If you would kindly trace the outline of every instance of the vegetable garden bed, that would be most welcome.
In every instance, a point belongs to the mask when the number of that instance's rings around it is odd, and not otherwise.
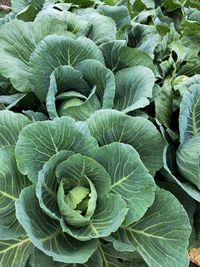
[[[200,54],[200,2],[195,0],[58,0],[13,0],[0,2],[0,267],[61,267],[70,266],[109,267],[179,267],[200,266]]]

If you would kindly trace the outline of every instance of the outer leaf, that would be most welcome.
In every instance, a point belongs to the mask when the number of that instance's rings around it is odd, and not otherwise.
[[[185,75],[190,76],[198,74],[200,74],[200,65],[199,58],[198,56],[194,56],[194,57],[188,59],[185,65],[183,65],[183,66],[178,73],[180,75]]]
[[[162,169],[161,170],[161,174],[169,181],[173,183],[175,182],[178,186],[179,186],[192,198],[198,202],[200,202],[200,192],[195,186],[188,182],[183,182],[181,181],[183,180],[179,179],[173,175],[167,165],[166,156],[167,151],[167,147],[166,147],[163,154],[163,159],[164,165]]]
[[[100,243],[99,242],[98,249],[99,251],[102,259],[103,265],[103,266],[110,267],[122,267],[122,263],[117,259],[117,257],[114,252],[115,252],[111,244],[108,244],[107,246]],[[119,257],[119,252],[118,255]]]
[[[104,56],[105,62],[107,67],[113,71],[117,71],[124,68],[140,65],[148,67],[153,71],[155,70],[152,59],[151,58],[148,54],[136,48],[134,48],[126,47],[124,41],[112,41],[104,44],[100,47]]]
[[[111,17],[115,22],[118,29],[122,27],[130,24],[131,22],[130,13],[129,15],[128,9],[124,6],[111,6],[101,5],[103,6],[99,6],[98,11],[102,14],[106,16]]]
[[[155,105],[156,117],[159,121],[159,122],[164,124],[168,126],[169,128],[171,125],[171,121],[173,114],[173,93],[171,83],[171,79],[167,79],[164,81],[164,85],[162,87],[160,92],[156,95],[155,100]]]
[[[35,247],[33,253],[32,252],[31,256],[29,260],[29,263],[31,267],[46,267],[44,266],[53,267],[65,267],[69,265],[64,263],[54,261],[53,258],[47,255],[40,250]]]
[[[0,71],[5,78],[10,78],[12,83],[16,90],[23,92],[29,92],[31,88],[31,85],[27,79],[29,71],[29,60],[32,53],[38,44],[46,35],[56,33],[57,35],[62,34],[68,35],[73,37],[73,34],[69,33],[65,22],[49,18],[45,20],[42,19],[36,23],[37,22],[26,22],[15,20],[11,21],[1,28],[0,33],[1,43],[0,48],[0,55],[1,59],[0,64]],[[12,69],[12,71],[9,70]]]
[[[163,0],[163,6],[168,10],[166,11],[171,11],[181,8],[186,2],[186,0],[165,0],[164,2]]]
[[[118,142],[125,143],[132,145],[137,151],[141,157],[142,161],[152,175],[154,175],[156,170],[160,169],[162,165],[162,155],[164,147],[164,141],[161,136],[161,135],[152,123],[146,119],[141,117],[131,117],[126,115],[121,112],[112,110],[101,110],[94,113],[87,121],[90,130],[92,135],[96,138],[98,142],[101,146],[107,144],[114,142]]]
[[[109,17],[101,15],[97,13],[92,12],[87,15],[83,15],[83,18],[90,22],[91,26],[88,36],[95,44],[99,45],[116,39],[115,37],[116,33],[116,25],[113,19]]]
[[[181,143],[182,143],[187,140],[193,136],[200,135],[200,85],[192,85],[185,93],[181,102],[180,107],[179,127],[180,133],[180,139]]]
[[[70,236],[72,236],[77,239],[83,241],[92,239],[97,238],[109,236],[113,232],[117,231],[123,221],[128,210],[125,202],[121,197],[113,194],[108,194],[108,196],[99,197],[97,203],[97,207],[94,214],[91,219],[90,223],[86,226],[76,228],[66,224],[64,220],[61,220],[61,224],[63,228],[63,230],[67,232]]]
[[[17,14],[16,18],[20,20],[22,20],[26,22],[33,21],[34,21],[35,18],[38,12],[38,10],[36,6],[32,4],[29,5]]]
[[[10,145],[0,149],[0,164],[1,168],[0,175],[0,195],[1,199],[0,204],[0,216],[1,220],[0,227],[0,240],[9,239],[13,239],[22,236],[25,234],[23,229],[19,223],[16,218],[15,211],[15,202],[23,188],[29,185],[27,178],[23,176],[18,172],[15,159],[14,148]]]
[[[129,47],[136,48],[136,47],[146,52],[152,57],[154,57],[154,51],[160,40],[160,37],[154,26],[145,25],[137,23],[133,23],[133,28],[129,31],[127,31],[128,45]]]
[[[85,59],[94,59],[98,60],[103,63],[103,57],[101,52],[93,42],[87,38],[81,37],[75,40],[61,36],[51,35],[44,38],[42,42],[38,45],[31,57],[30,62],[30,70],[31,74],[29,77],[30,82],[32,85],[32,89],[40,99],[44,101],[46,97],[49,86],[49,78],[53,70],[62,65],[69,65],[73,66],[79,62]],[[38,62],[41,64],[38,67]]]
[[[27,118],[28,118],[32,121],[34,122],[39,121],[43,121],[48,119],[48,117],[44,114],[40,112],[35,112],[31,110],[30,110],[23,111],[23,114],[25,114]]]
[[[110,243],[106,244],[102,243],[99,242],[98,248],[103,262],[103,266],[110,267],[127,267],[125,266],[132,267],[145,267],[147,266],[144,262],[143,260],[136,251],[134,252],[120,252],[114,249],[112,245]]]
[[[115,76],[116,84],[115,109],[128,113],[129,112],[139,108],[142,108],[149,104],[148,98],[152,97],[152,90],[155,81],[155,77],[153,73],[149,68],[141,66],[137,66],[130,68],[124,69],[118,72]]]
[[[78,5],[82,7],[86,7],[85,8],[90,6],[94,4],[94,0],[65,0],[66,3],[72,3],[76,5]]]
[[[7,15],[1,18],[0,19],[0,28],[5,24],[14,19],[15,19],[15,14],[13,12],[9,12]]]
[[[198,74],[195,75],[191,77],[185,76],[186,75],[178,76],[174,81],[174,89],[179,91],[182,97],[186,91],[190,88],[190,86],[197,84],[199,84],[200,82],[200,75]]]
[[[45,254],[41,251],[35,248],[34,250],[34,254],[33,252],[30,259],[30,266],[33,267],[47,267],[45,266],[52,267],[91,267],[95,267],[93,266],[99,267],[103,267],[102,264],[102,260],[98,251],[94,252],[90,258],[86,263],[80,264],[67,264],[59,262],[54,261],[53,259]]]
[[[66,30],[69,31],[77,36],[83,36],[87,35],[90,28],[89,22],[77,15],[72,13],[72,12],[67,11],[71,6],[70,4],[62,3],[55,3],[55,0],[46,0],[46,5],[44,9],[40,12],[38,14],[35,20],[35,22],[46,21],[50,20],[49,19],[55,23],[57,20],[61,21],[65,23]],[[51,5],[50,1],[51,2],[53,3]],[[64,9],[64,11],[60,11]],[[55,34],[57,34],[56,31]],[[57,9],[62,9],[60,10]]]
[[[86,126],[79,123],[75,123],[75,121],[68,117],[63,117],[52,121],[36,122],[28,127],[26,127],[19,137],[16,147],[16,155],[18,167],[22,173],[27,175],[31,181],[36,182],[38,173],[42,168],[45,163],[55,154],[62,150],[71,150],[76,152],[80,152],[84,155],[92,155],[97,146],[97,144],[94,138],[92,138]]]
[[[13,113],[14,112],[3,110],[5,111],[0,111],[0,147],[3,147],[9,145],[15,145],[18,139],[18,136],[21,131],[24,127],[30,123],[30,122],[25,116],[21,114]]]
[[[199,154],[200,148],[200,137],[199,135],[193,137],[182,144],[179,148],[177,152],[177,163],[180,171],[183,176],[189,181],[196,185],[199,190],[200,188],[200,152]]]
[[[9,266],[16,267],[25,267],[26,264],[30,255],[31,254],[33,249],[33,245],[28,238],[21,238],[19,239],[8,240],[2,241],[0,243],[0,266],[5,267]]]
[[[40,10],[42,7],[45,1],[46,0],[29,0],[27,4],[27,1],[25,0],[11,0],[12,7],[12,11],[15,13],[19,13],[20,11],[26,7],[31,4],[34,4],[37,8],[38,9]]]
[[[128,238],[134,245],[149,267],[180,267],[178,266],[188,267],[189,260],[187,253],[188,240],[191,232],[188,216],[182,206],[172,194],[162,189],[157,189],[155,202],[142,219],[136,223],[124,229]]]
[[[162,175],[166,178],[173,183],[175,183],[179,185],[182,189],[183,190],[192,198],[198,202],[200,202],[200,191],[193,185],[188,182],[183,182],[173,175],[169,169],[165,166],[161,169],[161,171]]]
[[[41,210],[37,199],[35,195],[35,188],[32,186],[23,190],[19,198],[16,203],[16,211],[17,217],[20,222],[28,234],[29,237],[33,244],[45,253],[53,258],[54,260],[66,263],[85,263],[88,259],[96,249],[96,241],[80,242],[74,239],[63,232],[60,226],[58,221],[52,219],[48,216]]]
[[[18,94],[6,95],[1,95],[0,98],[0,103],[2,103],[6,105],[7,105],[6,108],[8,110],[15,106],[16,104],[26,96],[26,94],[20,93],[16,93]]]
[[[119,143],[114,143],[109,145],[101,147],[95,154],[95,159],[107,170],[111,177],[111,191],[116,194],[120,195],[126,202],[129,209],[125,222],[127,224],[131,224],[135,221],[139,220],[153,203],[154,199],[155,184],[152,178],[148,173],[147,169],[143,165],[138,153],[131,146]]]
[[[107,242],[112,242],[114,248],[119,252],[134,252],[136,251],[135,246],[131,243],[126,234],[123,230],[124,229],[119,228],[116,232],[109,236],[104,238],[104,240],[109,241]]]
[[[55,23],[55,20],[65,21],[65,23],[69,31],[73,33],[77,36],[82,36],[88,34],[90,27],[89,22],[79,16],[78,15],[68,11],[71,7],[72,6],[71,4],[61,3],[55,3],[55,0],[46,0],[46,5],[37,16],[35,20],[36,22],[45,19],[43,20],[48,20],[48,18],[51,18]],[[59,2],[64,1],[66,0],[62,0]]]

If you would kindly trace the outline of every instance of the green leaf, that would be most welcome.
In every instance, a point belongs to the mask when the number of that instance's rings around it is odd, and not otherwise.
[[[77,36],[86,36],[90,30],[90,26],[89,22],[80,16],[66,10],[67,9],[69,9],[70,5],[65,3],[65,4],[60,3],[60,5],[65,5],[65,10],[61,12],[59,5],[59,3],[55,4],[54,5],[55,0],[46,0],[47,1],[46,3],[47,7],[46,7],[40,12],[38,14],[35,20],[35,22],[44,22],[45,21],[49,23],[48,20],[52,21],[55,23],[56,21],[63,22],[65,25],[65,31],[71,32]],[[64,32],[62,34],[60,31],[61,30],[62,32],[62,27],[59,31],[59,28],[56,33],[55,31],[54,33],[60,35],[59,33],[66,36]],[[54,6],[49,2],[53,1]]]
[[[162,0],[163,4],[162,4],[166,9],[168,12],[178,9],[182,7],[183,7],[186,2],[186,0]]]
[[[24,267],[25,267],[26,264],[30,255],[31,255],[33,249],[33,245],[28,238],[20,238],[18,239],[14,239],[10,240],[0,241],[0,266]]]
[[[188,48],[182,44],[182,40],[176,41],[178,40],[174,41],[169,44],[169,48],[176,53],[177,57],[176,63],[179,64],[180,64],[185,60],[188,53]]]
[[[197,244],[199,247],[200,239],[200,226],[199,228],[200,224],[200,218],[199,220],[200,216],[199,217],[200,213],[200,206],[198,203],[194,216],[194,225],[195,233]]]
[[[5,108],[8,110],[15,106],[21,100],[27,95],[22,93],[16,93],[18,94],[6,95],[1,95],[0,98],[0,103],[2,103],[8,106]]]
[[[30,1],[24,0],[11,0],[12,10],[14,13],[18,13],[29,5],[34,5],[39,11],[42,8],[45,1],[46,0],[28,0]]]
[[[86,187],[80,185],[76,187],[72,189],[71,189],[65,197],[65,201],[71,209],[75,209],[83,202],[85,198],[87,198],[90,193],[90,190]],[[88,207],[85,205],[83,206],[83,210],[81,209],[79,210],[83,211]],[[85,204],[87,203],[83,203]]]
[[[3,110],[5,111],[0,111],[0,147],[3,147],[9,145],[15,145],[18,139],[18,136],[21,131],[24,127],[30,123],[30,122],[24,115],[15,113],[14,112]]]
[[[194,57],[189,58],[186,63],[179,71],[178,74],[181,75],[194,76],[192,75],[200,74],[200,64],[199,57],[197,56],[192,56]]]
[[[91,85],[96,87],[96,94],[98,98],[102,104],[102,108],[112,108],[113,104],[113,101],[115,93],[115,79],[113,73],[99,62],[95,60],[85,60],[76,65],[76,68],[83,74],[83,78]]]
[[[49,90],[47,96],[46,103],[48,112],[51,118],[58,116],[56,109],[56,102],[55,94],[62,93],[62,97],[66,96],[66,98],[72,96],[76,97],[75,93],[76,91],[83,94],[82,97],[85,97],[86,101],[82,104],[77,107],[70,107],[63,111],[62,110],[62,115],[67,115],[76,119],[83,120],[87,119],[92,113],[100,108],[100,101],[103,108],[111,108],[113,104],[113,100],[115,91],[115,85],[114,76],[110,70],[106,68],[99,62],[95,60],[84,60],[76,65],[76,70],[70,66],[63,66],[59,67],[53,71],[50,77],[50,85]],[[95,90],[90,89],[88,85],[89,83],[90,87],[95,86]],[[62,98],[57,96],[57,100],[62,100]],[[66,92],[68,91],[68,95],[63,93],[61,92]],[[70,92],[69,90],[73,90],[70,96]],[[76,96],[80,98],[81,94]]]
[[[156,171],[161,168],[162,164],[162,155],[164,147],[164,141],[161,135],[156,128],[151,122],[144,118],[140,117],[131,117],[126,115],[121,112],[113,110],[101,110],[95,112],[87,121],[90,130],[92,135],[96,138],[98,142],[101,146],[115,142],[119,142],[132,145],[136,149],[139,154],[144,165],[149,170],[150,174],[154,175]]]
[[[34,21],[35,18],[38,12],[37,7],[34,5],[28,5],[28,6],[23,9],[23,10],[18,13],[16,17],[18,18],[16,19],[22,20],[26,22],[30,21]]]
[[[36,182],[37,180],[38,173],[42,168],[45,163],[55,154],[62,150],[71,150],[76,152],[80,152],[84,155],[92,155],[97,147],[96,140],[91,136],[85,124],[77,123],[72,119],[68,117],[61,117],[60,119],[56,119],[53,121],[36,122],[26,127],[21,133],[18,140],[16,147],[16,157],[19,170],[25,175],[27,175],[31,181]]]
[[[195,136],[200,135],[200,85],[193,85],[189,87],[189,88],[185,93],[181,102],[180,107],[179,125],[180,135],[180,139],[181,143],[189,139],[193,136]]]
[[[132,29],[128,30],[127,31],[128,46],[134,48],[138,48],[144,51],[148,54],[153,58],[154,58],[154,51],[160,40],[160,37],[158,33],[155,28],[155,27],[147,25],[145,25],[137,23],[133,23],[132,25]]]
[[[82,19],[78,16],[67,11],[61,12],[52,8],[51,10],[47,8],[37,16],[36,20],[33,22],[26,23],[22,21],[14,20],[2,27],[0,31],[1,43],[0,56],[1,54],[2,59],[0,63],[0,70],[5,77],[10,78],[12,83],[17,90],[23,92],[27,92],[31,90],[31,85],[27,78],[29,70],[29,60],[32,53],[43,38],[48,35],[54,34],[74,38],[74,34],[79,35],[79,34],[83,35],[88,32],[88,22]],[[12,72],[9,71],[12,66]]]
[[[56,170],[58,165],[74,153],[71,151],[60,151],[54,155],[44,164],[43,169],[39,172],[38,176],[38,180],[36,188],[36,193],[39,200],[39,204],[42,209],[47,213],[47,215],[55,219],[59,219],[61,217],[57,201],[57,193],[59,185],[56,175]]]
[[[22,114],[26,114],[24,115],[29,119],[34,122],[39,121],[43,121],[48,119],[48,117],[44,114],[40,112],[35,112],[31,110],[27,110],[22,112],[24,113]]]
[[[95,44],[90,40],[86,38],[82,37],[77,38],[76,40],[62,36],[51,35],[44,38],[37,47],[33,53],[30,59],[30,69],[31,75],[29,76],[29,80],[32,86],[32,90],[38,97],[40,99],[44,101],[46,98],[49,86],[49,78],[53,70],[62,65],[69,65],[73,66],[81,61],[85,59],[94,59],[103,63],[104,62],[103,57],[101,52]],[[38,67],[38,62],[41,64]]]
[[[163,160],[164,164],[163,167],[160,172],[169,182],[175,183],[183,189],[190,197],[194,199],[198,202],[200,202],[200,191],[193,185],[188,182],[184,181],[181,180],[183,179],[179,179],[174,175],[173,175],[167,164],[167,158],[166,154],[167,152],[167,148],[166,146],[163,155]]]
[[[134,48],[126,47],[124,41],[112,41],[104,44],[100,46],[101,49],[105,60],[106,66],[113,71],[117,71],[124,68],[140,65],[148,67],[154,72],[155,68],[153,64],[153,62],[150,56],[146,53],[136,48]]]
[[[103,6],[99,6],[98,9],[99,13],[105,16],[111,17],[115,22],[116,24],[117,29],[118,29],[125,26],[130,25],[131,21],[130,15],[128,11],[127,7],[123,6],[113,6],[101,5]]]
[[[35,248],[33,253],[32,253],[29,261],[31,267],[46,267],[44,266],[53,267],[92,267],[96,266],[97,267],[102,267],[102,260],[98,251],[95,251],[86,263],[80,264],[66,264],[59,262],[53,260],[52,257],[47,256],[46,254],[36,248]]]
[[[200,202],[200,191],[193,185],[188,182],[182,182],[182,181],[172,174],[168,167],[164,166],[161,170],[161,174],[168,180],[173,183],[175,183],[179,185],[182,189],[183,190],[192,198],[198,202]]]
[[[59,262],[54,261],[53,258],[47,255],[40,250],[35,247],[33,252],[30,257],[29,261],[30,267],[42,267],[46,266],[51,267],[66,267],[70,265]]]
[[[82,16],[83,18],[90,22],[91,26],[89,33],[87,36],[89,38],[97,45],[98,45],[112,41],[116,39],[116,25],[113,19],[109,17],[101,15],[97,13],[93,12],[90,13]]]
[[[58,221],[52,219],[43,212],[40,207],[37,199],[35,195],[35,190],[34,186],[30,186],[22,191],[20,198],[16,202],[16,212],[18,220],[26,231],[30,239],[35,246],[41,250],[46,254],[50,256],[55,260],[65,263],[83,263],[87,261],[92,254],[96,249],[96,240],[85,242],[80,242],[63,232],[60,226]]]
[[[142,217],[147,210],[152,204],[154,200],[154,196],[155,186],[154,182],[152,178],[149,174],[147,170],[142,163],[138,154],[135,149],[128,145],[123,144],[119,143],[112,143],[112,144],[104,146],[97,150],[95,154],[95,158],[107,171],[111,177],[111,192],[120,195],[126,202],[129,209],[126,218],[125,223],[129,225],[138,220]]]
[[[128,251],[121,252],[117,251],[115,248],[113,248],[112,244],[108,243],[109,244],[104,244],[103,242],[99,242],[98,246],[99,252],[101,256],[103,264],[103,266],[110,267],[127,267],[125,266],[132,267],[144,267],[148,266],[144,263],[144,261],[141,257],[136,251],[132,252],[126,252]]]
[[[50,87],[49,85],[46,101],[47,110],[51,119],[53,119],[58,116],[56,108],[56,95],[60,95],[61,93],[66,92],[73,90],[77,90],[77,92],[82,93],[85,95],[89,94],[90,90],[90,89],[87,83],[83,78],[82,76],[83,76],[81,72],[77,70],[70,66],[60,66],[57,68],[51,73],[50,78]]]
[[[198,189],[200,189],[200,152],[199,154],[200,148],[200,135],[198,135],[191,138],[184,142],[180,146],[177,151],[177,163],[180,171],[183,176],[189,181],[193,184],[197,186]]]
[[[173,93],[171,83],[171,79],[165,79],[164,84],[161,89],[161,90],[155,97],[155,105],[156,117],[160,123],[162,123],[168,126],[169,128],[171,125],[171,123],[173,115]]]
[[[62,216],[61,221],[61,225],[64,232],[68,232],[68,226],[77,229],[75,228],[81,229],[83,226],[88,225],[96,209],[97,193],[95,188],[91,181],[85,176],[78,178],[74,186],[73,182],[66,178],[61,180],[59,188],[57,194],[57,199],[60,212]],[[81,188],[85,190],[87,194],[86,193],[85,199],[81,199],[80,192]],[[77,239],[82,241],[82,237],[80,239],[72,234],[69,234]],[[69,201],[70,199],[72,200],[72,193],[75,201]],[[69,190],[69,188],[70,187],[73,189]],[[90,240],[91,238],[86,239]]]
[[[200,75],[198,74],[195,75],[191,77],[185,76],[186,75],[179,76],[173,81],[174,89],[179,91],[181,96],[183,97],[184,93],[188,90],[190,86],[197,84],[199,84],[200,82]]]
[[[81,6],[81,7],[85,8],[93,5],[94,4],[94,0],[64,0],[65,3],[70,3]]]
[[[19,238],[18,237],[25,235],[24,231],[19,223],[16,218],[15,211],[15,202],[23,188],[29,185],[29,182],[26,177],[22,176],[18,171],[15,159],[14,146],[7,146],[0,149],[0,164],[1,168],[0,175],[0,194],[1,198],[0,207],[0,215],[1,219],[0,230],[0,240]]]
[[[110,267],[122,267],[122,263],[118,260],[119,253],[118,251],[118,256],[116,256],[116,252],[113,248],[111,244],[106,245],[102,244],[99,241],[98,248],[98,249],[100,253],[102,259],[103,265],[103,266]]]
[[[70,156],[68,160],[61,163],[58,167],[56,172],[58,181],[60,181],[64,178],[65,178],[70,181],[71,184],[75,185],[80,184],[80,180],[82,179],[84,175],[93,183],[97,192],[98,196],[101,196],[108,193],[110,191],[111,179],[108,173],[104,167],[96,161],[93,159],[79,154],[75,154],[75,155]]]
[[[81,103],[79,102],[80,104],[76,106],[71,106],[63,109],[62,106],[60,106],[58,111],[58,115],[63,116],[68,116],[78,121],[84,121],[90,117],[94,112],[100,109],[101,109],[101,105],[95,93],[96,92],[96,88],[95,86],[91,93],[85,101],[86,102]],[[80,100],[80,98],[75,98],[75,100]],[[83,97],[83,95],[80,96]],[[64,103],[65,105],[65,102]],[[68,105],[68,102],[67,103]]]
[[[0,28],[5,24],[14,19],[15,19],[15,14],[13,12],[9,12],[7,15],[1,18],[0,19]]]
[[[144,107],[149,104],[148,98],[152,97],[152,90],[155,81],[155,77],[153,73],[149,68],[141,66],[138,66],[130,68],[124,69],[116,73],[115,77],[116,85],[116,94],[114,104],[115,109],[122,111],[125,113],[127,113],[136,109]]]
[[[63,228],[63,230],[75,238],[79,240],[84,241],[96,238],[109,236],[113,232],[114,232],[119,228],[123,221],[128,210],[125,202],[120,196],[111,193],[106,196],[106,195],[102,197],[98,197],[96,210],[90,221],[88,225],[78,228],[72,227],[63,220],[61,220],[61,224]]]
[[[104,238],[104,240],[109,241],[107,242],[112,242],[113,247],[119,252],[134,252],[136,251],[134,246],[127,237],[125,232],[120,228],[114,233],[113,233],[109,236]]]
[[[174,195],[177,199],[183,206],[187,213],[190,221],[190,223],[192,226],[194,221],[193,217],[196,209],[197,204],[195,200],[190,197],[187,193],[183,191],[183,189],[176,184],[166,181],[158,181],[158,183],[159,187],[164,189],[168,191]],[[191,236],[190,237],[191,239]]]
[[[3,26],[0,30],[0,35],[1,41],[0,48],[0,55],[1,59],[0,64],[0,70],[1,74],[7,78],[10,78],[13,85],[15,89],[21,92],[29,92],[31,89],[31,85],[28,79],[29,69],[29,60],[32,53],[35,49],[38,43],[47,35],[56,33],[57,35],[62,34],[73,36],[73,34],[68,32],[68,28],[65,22],[61,20],[54,20],[50,17],[46,20],[43,18],[36,22],[26,22],[18,20],[14,20],[10,22]],[[12,69],[12,72],[9,70]]]
[[[180,267],[178,266],[188,267],[189,261],[187,251],[188,241],[191,231],[189,220],[186,212],[176,198],[170,193],[162,189],[157,189],[156,198],[152,206],[141,220],[130,226],[123,228],[129,239],[146,262],[149,267]]]

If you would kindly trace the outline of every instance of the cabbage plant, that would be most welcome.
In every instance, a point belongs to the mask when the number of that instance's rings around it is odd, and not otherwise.
[[[200,245],[200,170],[199,165],[200,137],[200,69],[199,65],[200,29],[199,25],[200,7],[198,1],[190,0],[72,0],[11,0],[11,8],[3,9],[0,5],[0,267],[72,267],[77,266],[96,267],[190,267],[190,259],[198,264],[198,257],[193,257]]]
[[[40,266],[42,261],[60,266],[78,264],[89,266],[111,266],[115,264],[122,266],[137,261],[142,263],[144,259],[149,266],[158,266],[162,263],[165,267],[167,257],[170,266],[179,266],[180,260],[185,266],[188,262],[187,251],[188,238],[190,234],[190,226],[186,212],[176,198],[170,193],[156,186],[153,176],[162,164],[162,156],[164,145],[163,137],[153,124],[145,118],[131,117],[118,111],[105,110],[94,112],[92,117],[85,122],[77,122],[68,116],[37,122],[32,122],[23,115],[7,111],[0,111],[1,139],[0,157],[2,164],[0,176],[2,197],[1,208],[1,215],[5,219],[1,221],[0,234],[3,246],[1,264],[5,265],[9,255],[9,264],[25,266],[25,262],[31,266]],[[166,251],[165,258],[158,258],[161,249]],[[154,138],[148,138],[147,128]],[[158,146],[153,152],[155,140]],[[176,253],[176,258],[171,257],[171,253]],[[117,123],[121,123],[122,127],[116,127]],[[156,164],[151,160],[152,156],[156,160]],[[177,245],[179,250],[177,254]]]

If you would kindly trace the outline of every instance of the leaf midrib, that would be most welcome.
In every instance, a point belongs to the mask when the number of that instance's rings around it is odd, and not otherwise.
[[[29,242],[30,241],[29,238],[27,238],[17,243],[12,245],[5,249],[0,251],[0,254],[6,253],[8,251],[15,248],[16,247],[21,246],[25,243]]]
[[[194,105],[192,112],[192,126],[194,134],[195,135],[199,134],[198,133],[198,130],[196,126],[197,123],[196,122],[195,112],[196,108],[199,103],[199,99],[200,99],[199,97]]]

